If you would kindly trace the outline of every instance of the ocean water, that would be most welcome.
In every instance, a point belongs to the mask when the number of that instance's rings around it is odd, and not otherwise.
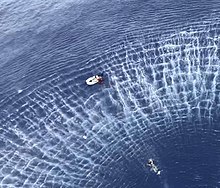
[[[0,6],[0,187],[45,188],[184,188],[220,188],[220,102],[220,0],[193,0],[189,1],[177,0],[105,0],[101,1],[93,0],[43,0],[1,0]],[[103,72],[105,83],[88,87],[84,81],[89,77]],[[161,171],[161,175],[156,175],[146,165],[149,158],[154,159],[155,163]]]

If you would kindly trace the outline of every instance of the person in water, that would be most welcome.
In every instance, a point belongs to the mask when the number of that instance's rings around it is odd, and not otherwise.
[[[150,170],[154,172],[158,175],[160,175],[161,172],[154,163],[155,162],[151,159],[149,159],[147,164],[150,168]]]

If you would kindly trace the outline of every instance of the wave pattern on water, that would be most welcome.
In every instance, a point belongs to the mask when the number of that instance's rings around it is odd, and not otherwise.
[[[2,169],[1,186],[11,185],[22,187],[110,187],[113,182],[115,187],[130,187],[129,185],[137,186],[139,182],[123,182],[129,174],[126,163],[130,164],[135,159],[134,171],[140,168],[139,173],[147,176],[148,172],[143,166],[148,156],[154,154],[158,158],[155,147],[151,147],[160,139],[160,134],[166,135],[171,131],[178,132],[182,124],[195,120],[196,129],[207,128],[202,126],[215,124],[215,117],[218,117],[220,84],[219,69],[219,46],[220,38],[215,33],[219,32],[218,28],[212,28],[212,31],[181,32],[163,40],[146,44],[128,43],[117,50],[107,53],[89,62],[77,75],[75,71],[49,78],[47,82],[42,81],[35,90],[29,89],[7,100],[3,105],[7,107],[2,114],[1,143],[1,157]],[[105,71],[106,81],[105,85],[89,88],[84,85],[83,81],[93,70],[98,64],[98,71]]]
[[[66,59],[58,55],[66,50],[61,47],[58,41],[54,40],[54,50],[58,53],[55,57],[42,48],[39,54],[44,54],[46,59],[61,57],[57,67],[50,69],[42,64],[35,64],[28,68],[28,73],[24,73],[27,85],[16,93],[1,99],[0,110],[1,133],[0,144],[0,161],[1,165],[0,172],[1,187],[64,187],[103,188],[112,187],[121,188],[153,186],[174,187],[178,185],[185,185],[213,187],[219,186],[218,176],[220,164],[217,160],[220,156],[220,151],[216,146],[219,142],[219,130],[218,126],[220,81],[219,67],[220,57],[220,30],[219,19],[214,10],[213,17],[209,15],[198,22],[186,23],[178,27],[174,20],[172,25],[161,25],[153,29],[150,25],[135,31],[135,25],[127,30],[120,30],[126,37],[109,47],[105,47],[100,55],[95,55],[85,64],[72,64],[76,55],[70,55],[71,47],[67,50],[69,54]],[[159,179],[152,177],[145,165],[147,160],[152,157],[158,161],[158,165],[164,169],[164,176]],[[104,72],[105,84],[100,86],[88,87],[84,84],[84,79],[98,72]],[[208,181],[207,174],[203,173],[208,169],[213,178]],[[77,49],[81,52],[85,45],[82,41]],[[211,170],[207,168],[212,160],[216,161]],[[165,24],[170,18],[166,15],[161,22]],[[61,41],[68,43],[67,36],[63,35]],[[185,168],[190,160],[194,160],[189,169]],[[208,153],[205,149],[206,143],[211,148]],[[38,81],[34,84],[29,83],[33,82],[31,75]],[[103,47],[106,40],[103,40],[98,48]],[[197,163],[198,157],[203,159],[201,164]],[[177,9],[169,14],[173,18]],[[9,86],[11,83],[2,83],[3,87]],[[42,70],[42,78],[36,70]],[[85,63],[85,58],[80,57],[81,61]],[[181,162],[185,156],[188,161]],[[42,45],[47,46],[49,40]],[[202,136],[194,138],[196,134]],[[162,34],[162,28],[166,28]],[[207,3],[208,7],[213,5]],[[195,20],[199,15],[195,15]]]

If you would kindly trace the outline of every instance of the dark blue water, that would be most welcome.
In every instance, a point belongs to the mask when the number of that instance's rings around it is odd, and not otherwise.
[[[220,2],[216,0],[205,1],[137,0],[89,1],[85,0],[41,1],[9,1],[3,0],[0,4],[0,134],[0,187],[45,188],[92,188],[220,188],[220,129],[219,125],[220,111]],[[87,78],[98,73],[104,73],[105,84],[89,87],[84,83]],[[161,172],[159,176],[150,171],[146,164],[149,158],[153,158]]]

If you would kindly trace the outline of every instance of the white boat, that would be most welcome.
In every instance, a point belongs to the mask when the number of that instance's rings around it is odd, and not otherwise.
[[[94,85],[101,82],[102,81],[102,77],[101,77],[97,75],[95,76],[93,76],[87,79],[86,82],[87,85]]]

